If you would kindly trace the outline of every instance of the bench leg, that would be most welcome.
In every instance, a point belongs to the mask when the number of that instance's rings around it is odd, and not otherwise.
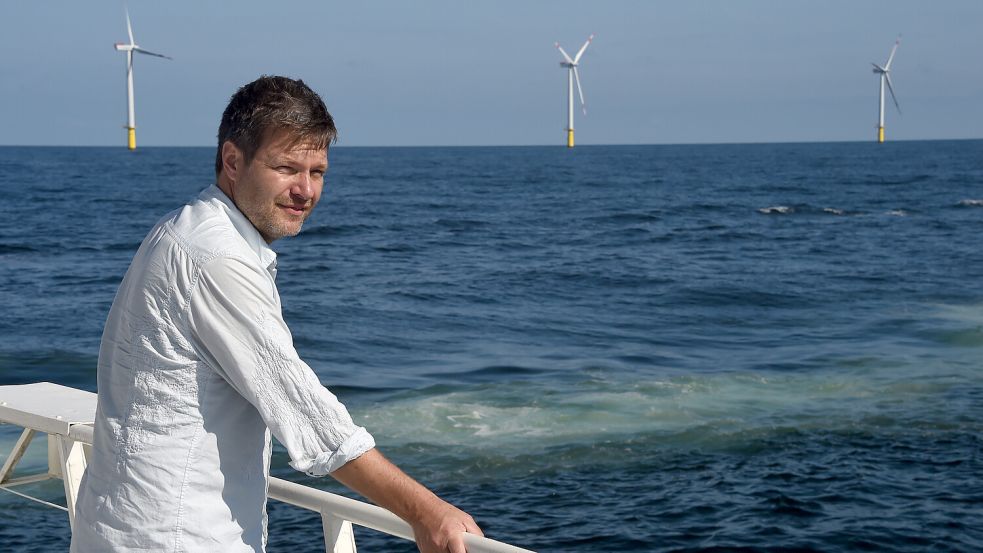
[[[9,479],[14,469],[26,451],[34,436],[36,431],[32,429],[25,429],[22,433],[0,471],[0,484]]]

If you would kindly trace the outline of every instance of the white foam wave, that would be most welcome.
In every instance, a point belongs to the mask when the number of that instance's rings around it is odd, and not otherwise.
[[[795,211],[793,207],[787,206],[769,206],[771,207],[759,208],[758,211],[763,214],[789,214]]]
[[[828,207],[823,209],[824,212],[827,213],[835,215],[842,215],[846,212],[844,210],[833,208],[828,208]]]
[[[686,442],[719,441],[776,427],[827,429],[854,428],[858,417],[876,413],[903,426],[912,413],[893,408],[918,401],[925,409],[945,413],[945,394],[954,382],[918,375],[919,380],[932,386],[911,389],[896,385],[912,379],[913,374],[902,375],[896,364],[881,372],[867,362],[840,366],[838,371],[789,374],[779,373],[721,373],[631,381],[596,379],[570,384],[542,382],[497,382],[438,394],[419,391],[353,410],[356,421],[368,428],[383,446],[429,446],[489,450],[506,455],[541,452],[574,444],[594,444],[640,436],[686,436]],[[918,420],[929,420],[922,412]]]
[[[892,210],[887,213],[888,215],[895,216],[903,217],[908,215],[908,212],[903,209],[895,209],[897,210]]]
[[[983,207],[983,199],[963,199],[958,202],[958,205],[966,207]]]

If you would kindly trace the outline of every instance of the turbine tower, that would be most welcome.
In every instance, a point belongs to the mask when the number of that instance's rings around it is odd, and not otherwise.
[[[127,84],[127,90],[128,110],[127,115],[128,147],[131,150],[135,150],[136,146],[135,131],[135,117],[134,102],[133,79],[133,54],[134,52],[167,59],[173,59],[168,56],[148,51],[140,47],[135,43],[129,16],[127,9],[126,14],[126,20],[129,39],[129,43],[115,43],[115,50],[126,52]]]
[[[884,143],[885,99],[885,83],[900,115],[901,112],[900,107],[896,98],[890,78],[890,67],[900,42],[900,35],[891,51],[888,59],[884,66],[871,62],[874,67],[873,72],[879,75],[879,114],[877,142]]]
[[[573,89],[575,80],[583,111],[586,116],[586,108],[577,69],[580,59],[594,37],[592,33],[587,40],[579,50],[574,58],[570,57],[556,41],[555,46],[563,56],[564,60],[560,62],[561,67],[567,68],[568,72],[568,113],[567,136],[567,148],[574,148],[574,94]]]

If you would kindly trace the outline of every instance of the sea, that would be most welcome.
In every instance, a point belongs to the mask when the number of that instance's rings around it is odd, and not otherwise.
[[[300,235],[276,243],[283,311],[300,354],[375,438],[381,451],[433,491],[472,514],[489,537],[541,552],[646,551],[983,551],[983,140],[833,143],[542,147],[332,147],[325,196]],[[50,381],[95,392],[98,343],[115,291],[144,234],[162,217],[213,183],[214,148],[1,147],[0,163],[0,385]],[[65,551],[71,538],[67,513],[0,492],[0,551]],[[270,500],[269,552],[324,551],[319,515]],[[342,494],[334,480],[295,473],[278,445],[272,463],[273,475]],[[357,527],[356,539],[361,551],[415,551],[414,544]],[[22,490],[64,505],[60,481],[32,485]],[[0,462],[18,437],[18,429],[0,425]],[[45,466],[43,442],[21,461],[25,471]]]

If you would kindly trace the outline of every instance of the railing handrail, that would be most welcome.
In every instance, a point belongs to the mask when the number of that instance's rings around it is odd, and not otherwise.
[[[302,508],[324,514],[329,514],[358,525],[415,542],[411,526],[403,520],[384,508],[325,491],[270,476],[268,497]],[[464,538],[468,553],[534,553],[529,550],[480,536],[465,533]],[[93,441],[93,427],[85,424],[75,424],[70,427],[69,437],[80,442],[91,445]]]
[[[414,541],[412,529],[409,524],[384,508],[278,478],[270,477],[269,496],[292,505],[317,512],[330,514],[351,522],[355,524],[409,540]],[[473,534],[463,534],[468,553],[534,553],[529,550]]]

